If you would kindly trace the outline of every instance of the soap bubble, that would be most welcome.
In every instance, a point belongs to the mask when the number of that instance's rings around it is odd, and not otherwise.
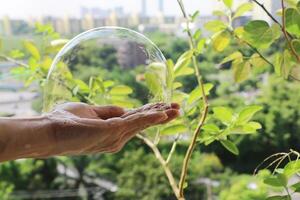
[[[144,103],[161,101],[168,102],[170,98],[170,93],[167,86],[168,71],[166,65],[166,60],[164,56],[157,46],[145,36],[139,33],[129,29],[118,27],[99,27],[80,34],[68,42],[59,52],[54,59],[49,71],[45,84],[44,97],[44,111],[48,111],[58,104],[70,101],[80,101],[99,105],[112,104],[127,107],[133,107]]]

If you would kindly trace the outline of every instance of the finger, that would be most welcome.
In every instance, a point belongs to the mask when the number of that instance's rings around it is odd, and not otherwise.
[[[165,120],[160,123],[163,124],[167,123],[171,121],[179,116],[180,116],[180,114],[179,110],[175,109],[170,109],[164,112],[167,114],[168,118]]]
[[[93,109],[101,119],[107,119],[115,117],[119,117],[123,115],[124,115],[125,112],[123,108],[116,106],[93,106]]]
[[[180,105],[177,103],[171,103],[171,108],[179,110],[180,109]]]
[[[158,111],[154,111],[156,112],[147,112],[134,114],[129,116],[124,119],[124,125],[127,130],[132,130],[137,129],[141,130],[146,128],[150,126],[156,125],[167,119],[168,119],[168,115],[164,112]]]

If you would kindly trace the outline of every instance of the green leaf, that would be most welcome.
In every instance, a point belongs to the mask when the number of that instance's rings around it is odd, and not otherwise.
[[[233,17],[233,19],[241,16],[247,12],[253,9],[253,4],[251,3],[244,3],[240,5],[237,9]]]
[[[233,114],[230,108],[226,107],[214,107],[213,109],[214,117],[218,119],[223,123],[227,125],[229,125],[231,123],[233,116]]]
[[[180,71],[180,69],[188,66],[190,62],[193,55],[193,51],[189,50],[191,51],[188,51],[181,55],[178,59],[174,67],[174,73],[176,74],[179,69]]]
[[[293,66],[292,61],[292,57],[288,50],[284,50],[283,54],[281,53],[276,54],[275,59],[274,65],[275,69],[274,69],[276,74],[285,78],[286,79],[287,79],[290,73]]]
[[[123,99],[124,100],[118,99],[113,99],[112,102],[112,104],[118,106],[128,108],[133,108],[135,104],[129,100]]]
[[[35,44],[29,41],[24,41],[23,44],[26,50],[38,61],[40,60],[40,54],[38,49],[35,45]]]
[[[125,85],[119,85],[114,87],[110,90],[110,94],[113,95],[127,95],[132,93],[133,91],[131,88]]]
[[[222,21],[218,20],[214,20],[210,21],[204,24],[204,27],[208,30],[212,32],[217,32],[225,30],[227,28],[226,24]]]
[[[222,12],[224,11],[218,10],[214,10],[213,13],[213,15],[218,16],[227,16],[226,13]]]
[[[157,94],[161,95],[161,85],[159,81],[158,82],[157,77],[155,73],[152,73],[148,72],[146,73],[145,74],[145,80],[148,88],[153,95]]]
[[[178,88],[182,87],[182,83],[178,82],[174,82],[173,85],[173,90],[177,89]]]
[[[300,35],[300,14],[299,10],[298,10],[294,8],[287,8],[285,12],[286,26],[286,30],[291,34],[293,34],[299,37]]]
[[[195,88],[189,95],[188,101],[186,101],[190,104],[191,104],[201,98],[202,98],[203,94],[202,96],[202,91],[200,87],[199,86]],[[208,84],[204,84],[204,91],[206,95],[209,95],[210,90],[213,88],[213,84],[207,83]]]
[[[292,161],[287,164],[284,168],[284,171],[283,172],[288,178],[295,174],[300,172],[300,160],[295,160],[297,161]]]
[[[189,75],[194,73],[194,69],[190,67],[186,67],[182,68],[178,68],[180,69],[176,71],[174,75],[176,76],[174,77],[184,76]]]
[[[300,182],[296,183],[290,186],[290,188],[291,188],[295,191],[293,192],[300,193]]]
[[[198,10],[194,12],[190,17],[192,22],[196,20],[200,13]]]
[[[188,130],[186,126],[182,124],[174,124],[176,125],[172,125],[168,126],[160,131],[161,134],[164,135],[171,135],[183,133],[187,132]]]
[[[250,63],[253,67],[255,67],[260,68],[268,64],[265,60],[263,60],[259,54],[255,53],[250,57],[249,61]]]
[[[288,177],[284,174],[280,173],[275,176],[271,176],[266,178],[265,180],[264,178],[264,183],[271,186],[276,187],[286,187],[288,183]]]
[[[229,44],[230,42],[230,35],[227,31],[224,31],[220,32],[216,34],[212,37],[212,44],[214,49],[219,52],[223,51]]]
[[[279,196],[281,195],[277,195],[275,196],[271,196],[266,199],[267,200],[291,200],[289,196],[287,195]]]
[[[201,35],[202,31],[201,33],[201,29],[196,29],[198,30],[194,33],[193,38],[196,40],[198,40]]]
[[[209,132],[211,134],[216,134],[220,132],[220,131],[219,127],[214,124],[206,124],[201,128],[207,132]]]
[[[277,176],[272,176],[274,177],[269,177],[265,179],[264,178],[264,183],[270,186],[277,187],[281,187],[283,186],[281,182],[280,181]]]
[[[255,133],[257,130],[262,128],[261,124],[257,122],[251,121],[253,122],[250,122],[246,123],[243,127],[243,132],[248,133]]]
[[[10,57],[19,59],[24,57],[24,53],[19,50],[15,49],[17,50],[14,50],[10,51],[9,55]]]
[[[238,51],[235,52],[224,58],[220,64],[222,64],[226,63],[230,61],[233,61],[238,60],[239,62],[243,60],[243,55]]]
[[[244,27],[244,31],[243,38],[252,45],[257,48],[262,49],[268,48],[278,37],[278,32],[273,29],[275,28],[271,28],[267,22],[262,20],[255,20],[248,22]]]
[[[236,145],[232,142],[228,140],[222,140],[220,141],[223,146],[232,153],[236,155],[240,154],[239,153],[239,151]]]
[[[231,8],[233,3],[233,0],[223,0],[223,3],[229,8]]]
[[[83,92],[87,92],[86,93],[90,91],[89,88],[89,87],[86,83],[79,79],[75,79],[74,81],[76,85],[77,85],[79,90]]]
[[[172,85],[174,80],[174,74],[173,67],[174,69],[174,64],[172,60],[168,59],[166,63],[167,70],[166,79],[167,88],[170,89],[172,89]]]
[[[249,121],[254,115],[256,113],[262,109],[262,107],[260,106],[249,106],[245,108],[239,113],[236,123],[239,124],[243,125]]]
[[[251,74],[251,66],[250,62],[242,62],[240,63],[233,63],[233,70],[234,78],[235,82],[240,83],[248,79],[248,78]]]
[[[202,38],[204,39],[202,39],[198,41],[196,51],[197,49],[197,53],[203,53],[203,49],[205,45],[206,41],[206,39]]]
[[[300,39],[294,39],[292,42],[293,47],[299,56],[300,54]]]

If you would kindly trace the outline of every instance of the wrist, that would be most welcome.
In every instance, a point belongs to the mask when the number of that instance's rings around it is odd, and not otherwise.
[[[40,117],[26,118],[0,118],[0,131],[1,129],[0,138],[0,142],[4,143],[2,153],[0,148],[0,160],[12,160],[20,158],[46,157],[50,155],[52,150],[51,141],[52,121],[46,116],[38,116]]]

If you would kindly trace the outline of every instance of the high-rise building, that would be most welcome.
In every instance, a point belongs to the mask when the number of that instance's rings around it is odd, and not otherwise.
[[[159,12],[164,13],[164,1],[162,0],[158,0]]]
[[[146,0],[142,0],[141,5],[141,16],[146,16],[147,14],[147,9]]]

